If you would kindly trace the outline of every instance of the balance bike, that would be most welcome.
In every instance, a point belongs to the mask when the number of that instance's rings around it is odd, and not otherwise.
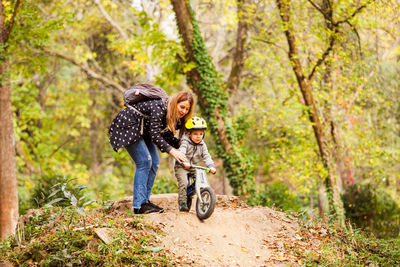
[[[190,169],[196,171],[188,173],[187,201],[187,205],[190,211],[192,203],[192,198],[195,194],[197,195],[196,208],[196,212],[197,216],[200,220],[204,220],[210,217],[214,210],[216,203],[216,197],[214,191],[209,184],[206,176],[206,172],[210,172],[210,169],[201,166],[191,165]]]

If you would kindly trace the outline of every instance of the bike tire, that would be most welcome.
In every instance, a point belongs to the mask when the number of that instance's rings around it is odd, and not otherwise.
[[[192,204],[192,196],[187,196],[187,206],[189,211],[190,211]]]
[[[201,203],[199,199],[197,199],[196,204],[196,212],[197,216],[200,220],[204,220],[210,217],[213,212],[215,208],[216,201],[216,197],[214,192],[212,188],[208,187],[201,189],[200,196],[204,202],[203,204]]]

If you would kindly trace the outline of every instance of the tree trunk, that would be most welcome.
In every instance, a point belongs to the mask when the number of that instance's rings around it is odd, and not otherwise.
[[[324,180],[328,196],[329,208],[331,214],[334,215],[336,221],[343,225],[344,223],[344,213],[343,204],[339,193],[337,180],[328,147],[326,143],[323,126],[319,118],[317,108],[314,101],[312,93],[311,80],[304,74],[303,67],[299,59],[300,58],[296,43],[293,27],[292,28],[290,17],[290,1],[284,0],[276,0],[277,4],[284,27],[284,31],[289,47],[288,55],[301,92],[307,107],[308,116],[311,123],[318,146],[322,162],[327,172],[327,175]],[[313,77],[314,71],[313,73],[308,77]],[[331,45],[333,44],[331,39]],[[316,64],[322,64],[320,62]]]
[[[321,183],[318,189],[318,208],[320,217],[325,224],[327,222],[326,218],[327,210],[328,212],[328,207],[326,191],[325,184],[323,183]]]
[[[228,95],[222,90],[217,78],[217,74],[208,54],[196,20],[190,6],[186,0],[171,0],[176,17],[178,28],[188,52],[188,62],[194,62],[196,66],[187,73],[187,80],[190,87],[198,97],[198,102],[208,124],[211,132],[216,136],[217,151],[218,155],[224,162],[224,168],[235,195],[247,196],[253,188],[254,183],[251,168],[248,159],[244,156],[237,138],[235,130],[230,125],[228,111]]]
[[[229,102],[229,106],[232,116],[234,113],[234,109],[235,97],[240,84],[241,79],[244,65],[245,61],[245,49],[248,33],[248,24],[247,22],[248,14],[247,10],[248,0],[237,0],[237,8],[238,22],[236,38],[236,45],[233,57],[231,71],[228,79],[226,88],[230,95]]]
[[[332,156],[336,164],[337,175],[340,177],[339,183],[339,187],[340,193],[343,191],[343,187],[349,185],[354,184],[353,169],[348,151],[345,147],[344,142],[339,134],[338,129],[334,120],[333,106],[328,103],[324,103],[325,112],[326,116],[326,123],[330,129],[329,134],[332,142],[331,153],[332,151]],[[333,15],[332,6],[329,0],[323,0],[321,4],[321,10],[325,15],[325,25],[331,33],[335,32],[335,28],[333,24]],[[325,61],[325,72],[323,76],[325,90],[329,92],[334,92],[335,83],[332,80],[332,65],[331,61]]]
[[[11,89],[7,78],[8,66],[8,60],[2,59],[0,68],[1,82],[0,107],[0,238],[3,239],[8,237],[8,235],[15,233],[18,217],[18,194],[16,168],[15,143],[13,127],[11,100]]]
[[[0,171],[0,239],[7,238],[10,234],[14,235],[18,219],[18,191],[16,167],[15,141],[14,134],[12,113],[11,92],[8,75],[9,67],[7,57],[7,44],[20,3],[20,0],[14,1],[14,11],[7,25],[5,21],[5,15],[2,2],[0,0],[0,87]]]
[[[332,120],[330,120],[331,137],[333,142],[333,157],[336,163],[337,172],[340,178],[342,186],[342,190],[349,186],[354,184],[356,181],[353,172],[353,163],[350,156],[349,151],[341,137],[337,129],[336,123]]]

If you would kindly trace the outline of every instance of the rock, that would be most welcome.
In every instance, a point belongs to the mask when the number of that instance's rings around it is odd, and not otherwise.
[[[95,233],[104,243],[109,244],[113,241],[113,231],[109,228],[95,228],[94,231]]]

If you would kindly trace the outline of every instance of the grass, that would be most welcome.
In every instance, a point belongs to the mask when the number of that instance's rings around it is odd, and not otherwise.
[[[156,236],[162,231],[156,227],[144,221],[142,217],[123,213],[114,214],[108,213],[103,209],[86,209],[84,216],[74,213],[73,209],[63,208],[43,208],[29,216],[29,221],[19,228],[17,234],[0,243],[0,259],[8,261],[18,266],[78,266],[171,266],[173,263],[164,250],[157,243]],[[110,233],[111,239],[108,244],[100,239],[95,232],[98,228],[105,228]]]
[[[303,225],[301,230],[304,240],[310,245],[305,249],[299,249],[295,245],[290,248],[306,266],[400,266],[400,238],[387,240],[366,235],[369,233],[357,229],[353,229],[349,224],[346,228],[337,227],[333,225],[327,226],[323,226],[319,224],[312,224],[312,226],[304,227]]]

